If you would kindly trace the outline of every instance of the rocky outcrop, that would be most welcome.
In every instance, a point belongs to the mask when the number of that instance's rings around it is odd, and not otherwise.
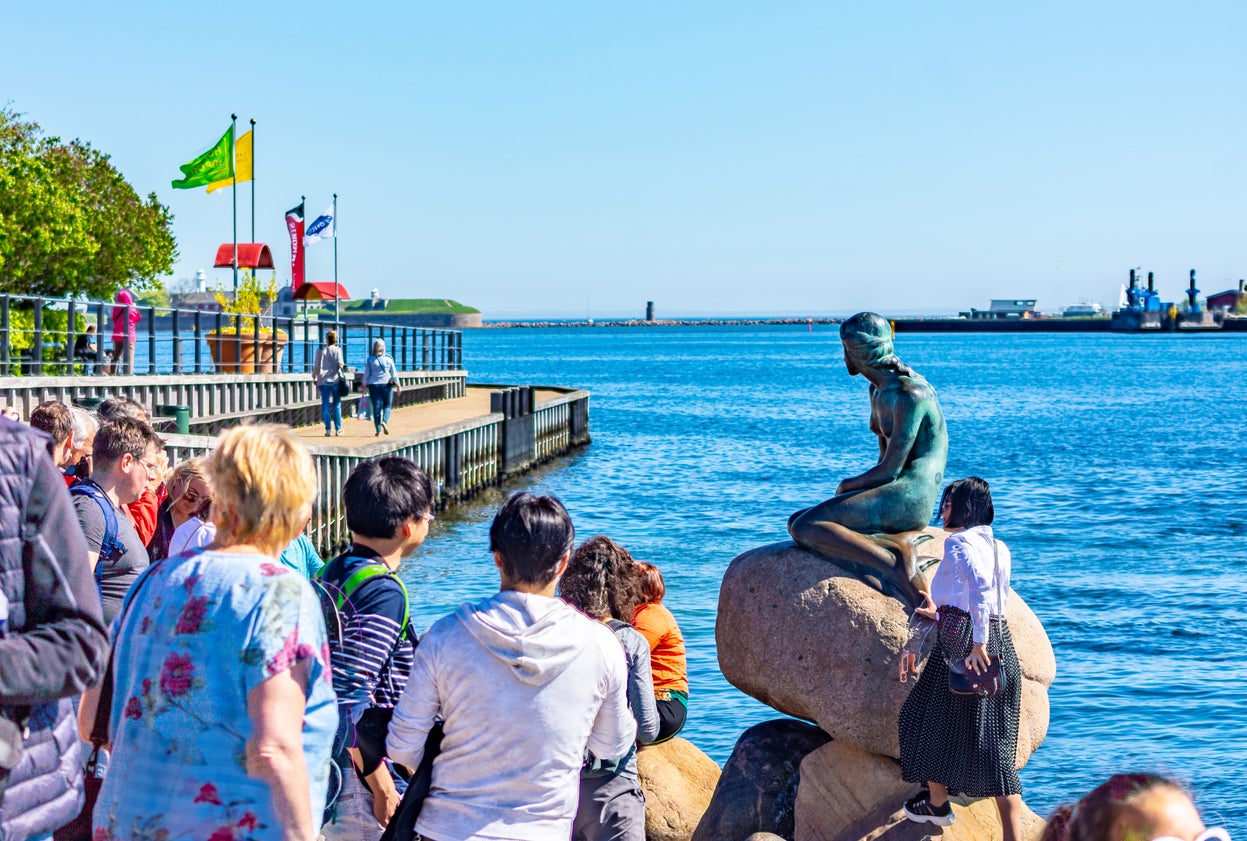
[[[741,690],[784,713],[817,722],[820,728],[837,740],[877,755],[898,757],[897,722],[901,707],[912,685],[897,681],[898,654],[907,637],[907,617],[899,601],[875,590],[835,564],[788,541],[759,548],[736,557],[725,574],[720,595],[716,632],[720,667],[725,677]],[[1007,616],[1024,676],[1017,763],[1020,768],[1043,739],[1049,720],[1047,689],[1055,677],[1055,660],[1048,638],[1033,612],[1016,596],[1010,599]],[[942,552],[942,530],[930,529],[937,538],[920,545],[920,554]]]
[[[755,725],[742,734],[724,768],[705,814],[692,837],[693,841],[736,841],[754,833],[777,833],[776,837],[792,837],[794,823],[793,804],[799,766],[805,756],[829,741],[829,736],[813,725],[791,719],[779,719]]]
[[[893,841],[922,841],[941,831],[929,825],[909,822],[901,811],[905,800],[914,795],[917,787],[902,780],[898,763],[892,758],[869,754],[856,747],[838,742],[831,742],[807,755],[800,766],[801,779],[796,802],[795,841],[867,841],[872,838]],[[954,799],[955,824],[942,829],[941,841],[994,841],[1002,837],[999,815],[992,798],[972,801]],[[1023,838],[1032,841],[1042,832],[1043,820],[1023,806]]]
[[[643,747],[638,751],[637,760],[640,783],[646,799],[646,841],[690,841],[694,831],[710,803],[720,776],[720,769],[710,758],[685,739],[675,738],[659,745]]]
[[[715,632],[721,672],[737,688],[782,712],[818,723],[818,728],[793,722],[769,722],[747,731],[738,744],[694,841],[738,841],[755,833],[800,841],[918,841],[936,833],[947,841],[986,841],[1002,837],[1000,821],[993,799],[954,801],[957,822],[942,831],[905,820],[901,807],[918,788],[900,778],[897,724],[900,710],[913,684],[897,681],[899,655],[908,634],[907,614],[899,601],[882,593],[827,559],[787,542],[754,549],[735,558],[723,577]],[[1048,689],[1055,677],[1055,659],[1047,636],[1033,612],[1016,595],[1010,599],[1007,616],[1022,672],[1021,722],[1016,762],[1021,769],[1045,736],[1048,724]],[[929,528],[934,539],[920,545],[919,554],[938,560],[946,533]],[[1037,839],[1044,823],[1028,809],[1024,811],[1024,838]],[[792,823],[781,822],[790,809]]]

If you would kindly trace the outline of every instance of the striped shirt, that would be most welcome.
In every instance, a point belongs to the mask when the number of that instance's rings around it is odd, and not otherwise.
[[[415,653],[414,634],[402,634],[402,623],[407,610],[405,593],[396,580],[387,575],[377,575],[358,587],[341,610],[342,640],[330,639],[330,656],[334,689],[338,699],[340,723],[347,737],[346,746],[354,746],[354,726],[369,707],[394,708],[407,683]],[[368,550],[356,545],[345,554],[330,561],[319,576],[332,588],[341,589],[347,579],[364,566],[382,562]]]

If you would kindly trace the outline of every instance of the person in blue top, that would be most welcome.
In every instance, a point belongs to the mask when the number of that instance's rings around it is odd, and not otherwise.
[[[384,339],[375,339],[372,345],[371,353],[365,364],[363,383],[367,389],[371,404],[376,437],[382,433],[389,434],[388,423],[394,394],[398,387],[397,371],[393,359],[387,354]]]
[[[305,578],[309,579],[316,575],[323,566],[324,562],[311,540],[307,537],[306,533],[299,533],[285,548],[278,557],[279,563],[298,572]]]
[[[214,545],[203,552],[170,558],[150,566],[131,588],[114,625],[110,705],[104,709],[112,755],[93,815],[94,838],[246,839],[252,841],[315,839],[327,792],[337,715],[325,626],[317,596],[310,583],[276,561],[276,555],[306,523],[316,491],[315,466],[302,441],[287,428],[270,425],[244,425],[224,431],[208,458],[208,472],[214,492],[213,517],[218,529]],[[84,733],[95,731],[100,686],[83,695],[78,725]]]
[[[398,806],[402,787],[389,764],[370,757],[356,736],[367,732],[374,722],[385,722],[406,686],[415,653],[415,634],[410,630],[408,593],[395,573],[403,559],[423,543],[433,518],[434,487],[430,479],[413,461],[397,456],[364,461],[350,473],[342,493],[353,544],[346,552],[330,561],[317,576],[339,604],[341,634],[330,634],[330,661],[340,717],[335,759],[342,772],[342,788],[321,835],[327,841],[377,839]]]

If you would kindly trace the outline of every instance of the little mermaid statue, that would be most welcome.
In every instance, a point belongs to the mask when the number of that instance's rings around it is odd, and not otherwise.
[[[869,381],[870,427],[879,440],[879,462],[864,473],[840,481],[835,496],[813,507],[797,511],[789,518],[788,529],[794,541],[861,574],[915,607],[922,604],[929,585],[918,564],[917,544],[931,518],[940,493],[947,458],[948,440],[944,417],[934,388],[894,354],[892,325],[878,314],[863,312],[843,321],[840,332],[848,374],[861,375]]]

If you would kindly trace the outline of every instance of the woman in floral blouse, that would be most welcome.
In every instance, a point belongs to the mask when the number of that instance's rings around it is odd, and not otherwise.
[[[215,543],[201,554],[171,558],[151,567],[131,589],[113,630],[114,690],[109,723],[113,754],[93,816],[94,841],[108,839],[313,840],[319,827],[337,718],[324,625],[316,597],[303,577],[276,562],[275,557],[304,526],[315,494],[315,470],[306,449],[288,429],[269,425],[236,427],[224,433],[208,459],[208,472],[215,490],[212,517],[218,529]],[[88,734],[94,722],[99,690],[90,692],[80,710],[80,728]]]

